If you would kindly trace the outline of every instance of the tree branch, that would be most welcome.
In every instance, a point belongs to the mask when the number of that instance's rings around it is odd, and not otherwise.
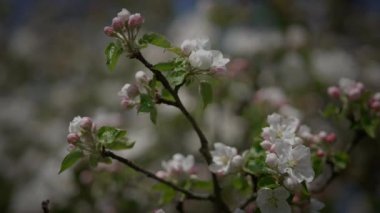
[[[168,186],[177,191],[183,193],[186,197],[187,199],[200,200],[207,200],[212,201],[214,197],[210,196],[198,195],[193,193],[174,184],[168,181],[158,177],[154,174],[138,166],[131,161],[115,154],[113,152],[103,149],[102,154],[105,157],[109,157],[122,163],[136,171],[141,173],[152,179],[153,179]]]
[[[207,139],[204,134],[195,120],[187,110],[184,106],[182,102],[177,93],[179,88],[173,89],[168,81],[164,75],[158,70],[153,68],[153,65],[148,62],[139,51],[133,54],[132,58],[136,58],[138,60],[154,74],[157,80],[161,82],[165,89],[167,89],[174,99],[176,104],[175,106],[180,110],[191,124],[193,128],[197,134],[200,140],[201,146],[199,151],[205,159],[208,165],[212,164],[212,159],[211,154],[209,148],[209,144]],[[220,210],[227,212],[230,212],[228,206],[224,202],[221,195],[221,188],[219,184],[217,176],[211,172],[215,197],[215,201],[218,205]]]
[[[49,207],[49,205],[50,201],[48,200],[44,200],[44,202],[43,200],[41,204],[43,212],[45,213],[49,213],[50,212]]]
[[[326,181],[323,185],[316,189],[312,190],[312,193],[319,193],[325,190],[329,185],[332,181],[340,175],[340,172],[336,171],[334,162],[330,160],[327,160],[326,165],[330,166],[332,170],[332,174],[331,175]],[[355,133],[354,138],[351,143],[350,143],[346,149],[346,151],[349,155],[357,145],[362,140],[366,137],[366,133],[362,130],[356,130]]]

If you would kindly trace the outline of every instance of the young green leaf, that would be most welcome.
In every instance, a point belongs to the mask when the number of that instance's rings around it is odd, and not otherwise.
[[[72,151],[67,155],[66,156],[63,160],[61,164],[61,165],[60,169],[59,174],[61,173],[75,164],[78,160],[84,156],[82,152],[79,150],[75,150],[73,151]]]
[[[341,151],[343,152],[338,152],[334,153],[333,158],[332,160],[335,166],[335,170],[338,171],[340,171],[346,168],[349,160],[349,155],[345,152]]]
[[[105,50],[106,60],[107,67],[108,67],[110,71],[113,71],[117,63],[118,59],[123,52],[123,48],[120,43],[117,43],[111,42],[107,47]]]
[[[277,181],[276,183],[276,179],[271,176],[263,176],[265,177],[261,177],[258,182],[258,187],[261,188],[265,187],[268,188],[274,188],[278,186]]]
[[[155,33],[147,33],[139,40],[139,44],[143,46],[143,47],[147,45],[145,44],[151,44],[160,47],[165,48],[169,48],[171,47],[171,43],[163,36],[159,34]]]
[[[102,126],[98,131],[97,136],[100,143],[104,145],[111,144],[120,140],[125,140],[125,137],[127,133],[125,130],[122,130],[117,128],[106,126]]]
[[[104,147],[111,150],[122,150],[134,148],[133,147],[135,143],[136,142],[122,141],[116,141],[116,142],[109,144],[108,144]]]
[[[202,81],[200,84],[199,90],[202,97],[203,102],[203,106],[205,109],[207,105],[212,102],[212,96],[213,94],[211,85],[207,82],[206,81]]]
[[[170,61],[172,62],[167,62],[159,63],[154,65],[153,68],[163,72],[167,71],[171,71],[175,69],[176,65],[174,61]]]
[[[154,101],[150,95],[146,94],[141,94],[140,97],[140,106],[138,110],[138,112],[146,112],[150,113],[151,111],[155,109],[155,105]]]
[[[152,123],[156,124],[157,118],[157,110],[154,106],[153,108],[150,112],[150,119],[152,122]]]

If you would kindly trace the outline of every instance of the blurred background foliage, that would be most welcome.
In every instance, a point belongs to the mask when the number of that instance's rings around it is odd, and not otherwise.
[[[146,212],[158,208],[159,194],[152,191],[152,182],[118,164],[103,166],[90,171],[85,163],[58,176],[59,164],[66,152],[66,138],[68,124],[75,115],[92,116],[99,125],[112,125],[127,129],[131,139],[136,141],[136,148],[120,154],[155,172],[159,169],[161,161],[169,159],[174,153],[194,154],[199,163],[204,162],[197,152],[198,139],[186,121],[177,110],[167,106],[159,106],[158,124],[154,126],[146,115],[124,110],[120,107],[117,93],[124,83],[131,82],[136,71],[144,68],[135,61],[123,58],[112,73],[107,71],[105,64],[104,49],[110,40],[103,33],[103,27],[110,24],[111,20],[121,8],[126,8],[132,12],[139,12],[146,18],[142,32],[155,31],[165,35],[178,45],[185,39],[209,37],[214,49],[220,49],[231,58],[228,75],[217,78],[214,82],[214,103],[203,112],[196,86],[191,86],[180,91],[186,105],[192,111],[211,142],[221,141],[237,147],[241,150],[248,148],[258,136],[267,114],[276,111],[297,116],[316,131],[321,130],[335,131],[338,135],[337,149],[352,139],[345,121],[333,121],[322,118],[320,111],[329,100],[325,92],[327,86],[335,84],[341,76],[363,81],[371,90],[380,91],[380,2],[376,0],[291,0],[287,1],[275,0],[181,0],[141,1],[120,0],[110,1],[16,0],[5,0],[0,2],[0,83],[1,87],[0,108],[0,212],[41,212],[41,201],[50,199],[53,212]],[[317,196],[328,205],[324,212],[380,212],[380,194],[379,139],[377,142],[365,141],[356,148],[348,169],[323,192]],[[153,47],[142,52],[153,63],[166,60],[171,56]],[[261,98],[257,98],[257,91],[268,87],[272,89]],[[207,204],[196,204],[189,202],[189,208],[195,210]],[[168,212],[174,211],[171,205],[165,207]],[[278,96],[285,104],[277,105]],[[206,169],[201,166],[200,173]]]

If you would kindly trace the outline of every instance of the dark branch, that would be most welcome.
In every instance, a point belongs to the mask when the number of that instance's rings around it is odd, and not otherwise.
[[[48,200],[44,200],[44,202],[43,200],[41,204],[43,212],[45,213],[49,213],[50,212],[49,207],[49,205],[50,201]]]
[[[167,89],[174,99],[176,104],[175,106],[180,110],[191,124],[193,128],[197,134],[200,140],[201,146],[199,151],[205,159],[208,165],[212,164],[212,159],[209,148],[209,144],[207,139],[204,134],[195,120],[187,110],[184,106],[177,93],[179,88],[173,89],[168,81],[164,75],[158,70],[153,68],[153,65],[148,62],[143,56],[140,52],[135,52],[132,58],[136,58],[138,60],[154,74],[157,80],[161,82],[165,89]],[[215,201],[218,205],[220,209],[226,212],[229,212],[228,206],[224,202],[221,195],[221,189],[216,175],[212,173],[212,178],[215,197]]]
[[[118,161],[122,163],[136,171],[141,173],[147,176],[148,177],[153,179],[168,186],[177,191],[183,193],[186,197],[187,199],[200,200],[213,200],[213,197],[211,196],[198,195],[193,193],[174,184],[168,181],[158,177],[154,174],[138,166],[131,161],[115,154],[111,151],[103,150],[101,154],[105,157],[109,157]]]
[[[239,208],[243,210],[252,202],[255,201],[256,197],[256,193],[253,194],[245,201],[241,204]]]

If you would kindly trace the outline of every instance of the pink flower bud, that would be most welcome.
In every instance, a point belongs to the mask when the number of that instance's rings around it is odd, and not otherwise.
[[[330,133],[324,137],[324,141],[330,144],[336,141],[336,137],[337,138],[335,133]]]
[[[359,88],[356,87],[352,89],[348,92],[348,98],[352,101],[358,100],[361,96],[362,92],[363,91]]]
[[[266,127],[264,128],[263,129],[261,135],[265,140],[269,140],[270,136],[270,128]]]
[[[324,138],[328,135],[327,134],[325,131],[321,131],[318,133],[318,137],[323,138]]]
[[[118,17],[114,17],[116,18],[113,18],[112,22],[112,26],[115,31],[121,31],[123,29],[124,25],[123,21]]]
[[[379,111],[380,109],[380,101],[376,101],[374,100],[370,102],[370,108],[375,111]]]
[[[339,88],[335,86],[332,86],[328,88],[328,92],[327,90],[329,96],[333,98],[339,98],[341,94],[341,92]]]
[[[127,94],[129,98],[134,98],[139,95],[139,89],[136,84],[132,84],[128,87],[127,92]]]
[[[276,154],[272,153],[268,153],[270,154],[267,154],[265,161],[268,166],[273,167],[277,166],[278,162],[278,158],[277,158]]]
[[[160,178],[163,179],[169,178],[168,177],[168,176],[167,172],[163,171],[159,170],[161,171],[156,172],[156,174],[155,175]]]
[[[316,153],[317,157],[321,158],[325,156],[325,152],[321,149],[318,149]]]
[[[136,27],[140,27],[144,22],[144,18],[139,14],[141,13],[136,13],[132,15],[129,18],[128,22],[128,26],[132,28]]]
[[[107,36],[112,37],[116,34],[115,33],[114,29],[110,26],[105,26],[104,28],[104,32]]]
[[[261,147],[265,150],[270,150],[270,149],[272,145],[272,143],[270,141],[266,140],[264,140],[264,141],[260,143]]]
[[[127,98],[123,98],[121,102],[121,104],[125,109],[129,109],[133,108],[136,104],[136,102],[132,100]]]
[[[380,101],[380,92],[378,92],[374,94],[372,99],[378,101]]]
[[[272,144],[269,150],[269,152],[274,153],[275,151],[276,145],[274,144]]]
[[[83,117],[81,120],[80,126],[85,130],[91,130],[93,123],[91,118],[89,117]]]
[[[74,133],[69,133],[67,136],[67,141],[68,143],[73,145],[79,141],[80,140],[80,136],[78,134]]]
[[[210,73],[219,74],[223,74],[227,72],[227,68],[224,66],[220,66],[216,67],[212,67],[210,71],[212,72]]]

